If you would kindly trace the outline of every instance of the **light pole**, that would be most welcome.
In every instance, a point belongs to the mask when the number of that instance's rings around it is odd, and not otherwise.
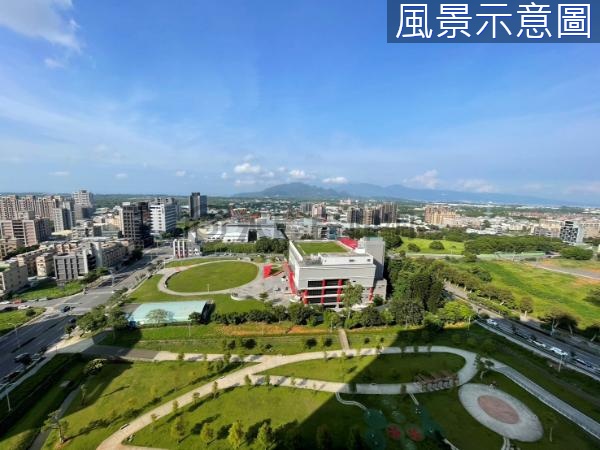
[[[10,391],[8,389],[10,386],[10,385],[6,388],[7,390],[6,395],[7,400],[8,412],[10,413],[12,410],[10,400],[9,394],[10,396]]]
[[[10,322],[6,323],[13,326],[17,344],[17,348],[19,348],[21,347],[20,342],[18,335],[18,326],[15,324]]]

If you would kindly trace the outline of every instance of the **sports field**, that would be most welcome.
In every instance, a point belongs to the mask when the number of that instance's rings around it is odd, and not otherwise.
[[[324,241],[322,242],[294,242],[294,244],[302,254],[309,255],[321,253],[347,253],[348,250],[335,241]]]
[[[168,288],[177,292],[210,292],[230,289],[244,285],[254,280],[258,273],[258,267],[254,264],[246,262],[236,261],[223,261],[221,262],[213,262],[189,268],[178,273],[170,277],[167,283]]]

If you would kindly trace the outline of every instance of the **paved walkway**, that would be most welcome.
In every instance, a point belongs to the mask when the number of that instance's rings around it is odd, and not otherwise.
[[[600,273],[594,271],[582,269],[574,268],[558,268],[537,263],[528,263],[528,265],[536,268],[558,273],[564,274],[591,279],[596,281],[600,281]]]
[[[600,424],[570,406],[511,368],[493,359],[494,365],[493,370],[503,374],[549,406],[593,435],[600,439]],[[292,363],[323,358],[323,352],[300,353],[302,354],[273,356],[267,355],[254,355],[244,358],[245,361],[257,363],[229,374],[217,380],[219,390],[245,385],[244,379],[247,374],[256,384],[264,383],[264,377],[260,374],[270,369]],[[309,379],[294,379],[283,376],[271,376],[271,383],[276,385],[330,392],[384,395],[396,395],[401,393],[403,384],[357,384],[354,392],[348,384]],[[128,437],[152,423],[152,414],[158,418],[172,413],[172,400],[149,411],[131,422],[125,428],[114,433],[98,446],[97,450],[132,450],[141,448],[122,444]],[[462,385],[470,381],[477,373],[475,362],[476,354],[465,350],[443,346],[432,346],[430,351],[456,354],[464,358],[466,362],[464,366],[458,373],[458,384]],[[182,395],[174,400],[182,407],[194,402],[194,392],[202,397],[212,393],[212,381]],[[359,356],[359,350],[345,350],[327,352],[328,358],[338,358],[344,355]],[[423,393],[417,383],[405,383],[407,394]],[[390,346],[379,353],[386,354],[401,354],[403,349]],[[378,355],[377,349],[360,349],[360,355]],[[162,354],[159,360],[171,360],[175,354],[167,352],[157,352]],[[190,361],[198,360],[196,354],[185,354],[185,360]],[[427,347],[423,346],[417,348],[419,353],[427,353]],[[403,353],[412,353],[414,348],[406,348]],[[223,355],[210,355],[212,359]]]
[[[76,397],[79,391],[80,390],[76,388],[71,391],[64,400],[61,404],[58,410],[58,417],[62,418],[66,412],[68,408]],[[34,441],[29,448],[29,450],[40,450],[43,446],[47,439],[50,433],[50,430],[43,430],[39,432]]]
[[[338,335],[342,349],[342,350],[346,351],[350,351],[350,347],[347,335],[345,329],[341,328],[338,328]]]
[[[292,355],[270,356],[259,356],[253,361],[260,363],[255,365],[238,370],[217,380],[219,390],[244,385],[244,379],[247,374],[255,384],[264,384],[264,376],[258,374],[279,366],[292,363],[323,358],[323,352],[312,352]],[[125,428],[114,433],[98,446],[98,450],[129,450],[138,448],[121,444],[128,437],[152,423],[152,414],[159,418],[172,412],[172,400],[136,418]],[[474,363],[475,359],[475,353],[444,346],[431,346],[431,352],[453,353],[463,357],[466,361],[465,366],[458,372],[459,384],[465,383],[475,376],[477,371]],[[300,388],[330,392],[352,393],[349,385],[345,383],[327,382],[321,380],[299,379],[294,384],[296,388]],[[402,384],[358,384],[354,393],[361,394],[395,395],[401,393]],[[212,381],[202,386],[184,394],[176,399],[181,408],[195,401],[193,396],[196,392],[202,397],[208,395],[212,392]],[[347,355],[359,356],[357,349],[346,352],[340,350],[327,352],[328,358],[338,358]],[[271,376],[271,383],[280,386],[292,386],[292,379],[288,377]],[[408,393],[420,393],[421,389],[417,383],[406,383]],[[397,347],[390,347],[383,350],[382,354],[401,354],[403,350]],[[360,355],[378,355],[377,349],[372,348],[360,350]],[[419,352],[423,353],[427,351],[427,347],[418,347]],[[413,349],[405,349],[404,353],[412,353]]]

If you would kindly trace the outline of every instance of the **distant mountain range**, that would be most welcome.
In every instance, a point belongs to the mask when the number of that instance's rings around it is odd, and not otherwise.
[[[278,185],[270,187],[258,192],[236,194],[235,197],[250,198],[272,198],[310,200],[319,200],[353,198],[381,200],[398,200],[428,202],[484,203],[547,206],[583,206],[573,202],[567,202],[516,194],[500,193],[464,192],[459,191],[410,188],[399,184],[387,186],[381,186],[365,183],[346,184],[339,189],[325,188],[298,182]]]

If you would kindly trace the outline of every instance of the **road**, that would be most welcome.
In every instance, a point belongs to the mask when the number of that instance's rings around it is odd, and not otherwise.
[[[517,340],[530,348],[541,352],[550,357],[557,358],[559,356],[549,351],[549,347],[557,347],[565,351],[570,355],[575,354],[577,358],[590,363],[597,368],[596,370],[579,363],[570,356],[566,357],[564,362],[568,362],[578,368],[592,374],[600,375],[600,355],[583,350],[579,347],[570,344],[552,337],[542,331],[538,331],[533,328],[505,318],[500,315],[477,304],[469,301],[464,290],[448,283],[445,283],[445,289],[453,295],[469,302],[476,311],[485,313],[491,317],[498,324],[491,327],[494,329]]]
[[[72,319],[84,314],[95,307],[106,303],[115,289],[131,289],[142,279],[149,275],[147,267],[152,262],[156,263],[170,253],[170,249],[165,247],[158,247],[146,251],[142,259],[129,266],[123,268],[115,273],[115,283],[113,287],[110,276],[97,287],[88,289],[85,294],[81,293],[68,297],[42,301],[33,301],[22,304],[46,308],[45,312],[32,321],[21,326],[16,331],[12,331],[0,337],[0,378],[13,371],[22,368],[21,364],[14,362],[14,358],[17,354],[24,353],[34,354],[44,348],[49,348],[61,339],[65,332],[65,327]],[[63,312],[64,306],[70,306],[69,311]]]

